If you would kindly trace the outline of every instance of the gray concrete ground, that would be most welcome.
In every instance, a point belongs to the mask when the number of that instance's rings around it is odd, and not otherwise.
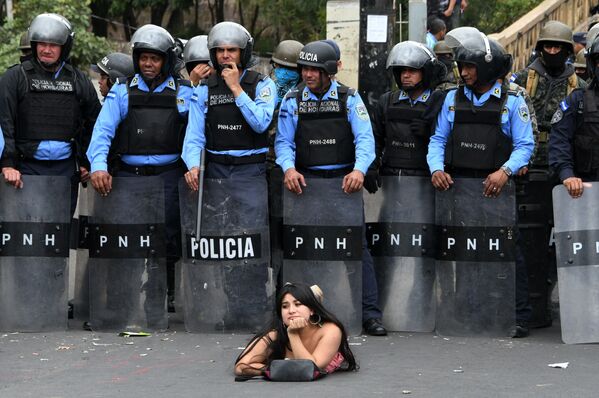
[[[275,396],[380,397],[399,396],[446,397],[597,397],[599,345],[566,345],[561,343],[559,327],[533,331],[531,337],[525,339],[445,338],[429,333],[393,333],[386,337],[352,337],[350,343],[361,365],[359,372],[334,374],[314,383],[274,383],[257,380],[235,383],[232,375],[233,361],[250,336],[227,334],[187,334],[180,320],[175,314],[171,322],[171,330],[148,337],[120,337],[115,333],[95,333],[79,330],[80,322],[72,321],[68,332],[21,334],[0,334],[0,398],[25,397],[63,398],[70,397],[240,397],[244,396],[265,397]],[[549,368],[548,363],[569,362],[568,369]]]

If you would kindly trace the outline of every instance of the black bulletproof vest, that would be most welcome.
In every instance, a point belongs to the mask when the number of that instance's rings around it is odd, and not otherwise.
[[[422,136],[418,136],[413,134],[410,129],[410,124],[412,120],[422,118],[424,112],[431,97],[429,96],[426,103],[418,102],[411,107],[409,100],[397,101],[399,93],[394,93],[389,97],[390,99],[385,116],[385,148],[382,161],[383,165],[391,168],[420,169],[428,170],[426,157],[430,135]]]
[[[583,122],[580,128],[577,129],[574,136],[574,160],[576,172],[582,177],[588,177],[594,180],[599,172],[599,111],[597,102],[598,100],[596,91],[592,89],[585,89],[584,96]]]
[[[27,81],[27,90],[20,102],[18,109],[17,134],[19,139],[69,141],[78,135],[80,123],[80,110],[76,92],[76,74],[70,65],[65,64],[58,79],[50,79],[39,72],[29,60],[21,64],[21,69]]]
[[[252,129],[235,103],[235,99],[231,91],[220,76],[212,75],[207,79],[208,91],[208,109],[206,121],[206,148],[215,151],[260,149],[268,147],[268,132],[258,133]],[[256,88],[260,81],[264,79],[264,75],[254,71],[247,70],[240,82],[241,88],[254,101]]]
[[[302,167],[309,167],[326,165],[349,164],[355,163],[355,153],[354,136],[349,122],[347,118],[347,95],[353,95],[354,90],[342,85],[337,87],[338,99],[301,101],[304,85],[298,87],[296,94],[296,101],[298,108],[298,122],[295,136],[296,152],[296,165]]]
[[[136,86],[130,86],[131,80],[126,82],[128,89],[128,115],[120,124],[115,137],[115,152],[119,154],[144,155],[155,154],[179,154],[181,150],[187,121],[179,112],[177,106],[177,94],[179,86],[185,82],[176,81],[176,91],[166,87],[162,92],[146,92],[141,90]]]
[[[481,170],[497,170],[509,159],[512,149],[512,140],[502,132],[501,125],[502,110],[508,95],[504,90],[500,98],[491,95],[482,107],[474,107],[471,101],[465,96],[463,86],[456,91],[454,124],[446,146],[445,161],[449,167],[454,168]]]

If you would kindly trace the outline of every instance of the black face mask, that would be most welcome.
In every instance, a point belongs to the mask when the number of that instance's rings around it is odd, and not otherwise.
[[[569,53],[563,49],[556,54],[548,54],[545,50],[541,50],[543,62],[545,66],[550,74],[555,75],[561,73],[565,68],[565,64],[568,57]]]

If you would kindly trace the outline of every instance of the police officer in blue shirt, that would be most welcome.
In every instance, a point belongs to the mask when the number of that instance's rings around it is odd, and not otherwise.
[[[33,56],[7,70],[0,82],[0,124],[4,133],[5,149],[0,165],[5,182],[18,187],[22,186],[21,175],[59,175],[69,177],[73,182],[71,192],[71,211],[75,210],[78,180],[88,180],[88,167],[84,154],[92,129],[100,108],[96,92],[89,78],[68,63],[68,59],[73,43],[73,30],[68,20],[57,14],[41,14],[33,19],[29,28],[29,35]]]
[[[575,199],[583,195],[585,185],[583,181],[599,181],[599,109],[597,105],[599,101],[599,96],[596,89],[599,80],[599,35],[589,43],[585,54],[588,72],[592,79],[591,84],[585,89],[576,89],[560,103],[559,107],[553,117],[549,145],[549,164],[557,172],[560,179],[570,195]]]
[[[208,36],[208,45],[211,61],[216,71],[196,88],[190,109],[190,115],[184,143],[182,156],[189,170],[184,177],[191,189],[197,190],[201,150],[206,149],[206,178],[227,178],[235,176],[265,176],[266,169],[265,162],[268,149],[268,137],[267,130],[272,121],[276,100],[276,88],[274,83],[269,77],[248,69],[252,55],[253,39],[247,30],[241,25],[231,22],[221,22],[212,28]]]
[[[165,198],[165,218],[167,241],[167,271],[170,301],[174,296],[174,265],[180,254],[180,231],[178,181],[185,171],[180,156],[192,91],[191,83],[176,78],[174,70],[175,64],[174,41],[171,35],[161,27],[149,24],[138,29],[131,39],[135,74],[132,78],[114,85],[107,96],[95,126],[87,155],[91,164],[91,181],[94,188],[102,195],[107,196],[112,188],[112,175],[123,177],[159,176],[164,180]],[[140,136],[137,131],[145,131]]]
[[[446,68],[427,47],[420,43],[412,41],[405,41],[394,46],[387,59],[387,69],[391,69],[399,90],[386,92],[380,98],[375,109],[373,127],[376,146],[376,159],[371,166],[365,179],[364,186],[369,193],[376,193],[381,181],[379,175],[404,175],[425,176],[429,175],[426,157],[429,139],[433,132],[434,123],[445,96],[444,91],[435,90],[435,85],[445,78]]]
[[[448,92],[437,121],[436,133],[431,137],[427,159],[432,178],[432,184],[439,190],[448,190],[453,183],[452,176],[484,178],[483,194],[488,197],[498,196],[509,178],[527,165],[534,148],[534,143],[529,112],[523,97],[503,86],[499,80],[507,74],[511,67],[512,59],[497,42],[470,26],[455,29],[447,34],[446,41],[452,47],[465,85]],[[518,246],[516,252],[516,329],[513,337],[527,337],[531,309],[528,300],[526,265]],[[480,144],[473,147],[472,141]]]
[[[296,63],[301,71],[303,83],[288,93],[282,103],[279,111],[278,130],[275,143],[276,163],[283,169],[285,187],[298,195],[306,185],[304,176],[322,178],[343,176],[342,188],[345,193],[355,193],[362,189],[365,175],[374,158],[374,140],[368,112],[358,93],[353,89],[346,87],[331,79],[337,72],[337,57],[333,48],[327,42],[317,41],[304,46]],[[378,305],[378,295],[372,260],[364,238],[363,263],[363,312],[364,328],[367,333],[373,335],[383,335],[387,333],[380,320],[382,314]],[[305,111],[299,112],[299,101],[317,101],[330,111],[320,113],[322,107],[305,107]],[[336,145],[322,145],[321,142],[334,142]]]

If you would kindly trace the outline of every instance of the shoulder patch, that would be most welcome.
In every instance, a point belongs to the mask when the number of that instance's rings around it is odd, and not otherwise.
[[[530,117],[528,108],[526,104],[521,104],[518,110],[518,115],[521,121],[525,123],[527,123],[530,121]]]
[[[517,76],[514,72],[510,77],[509,82],[511,83],[515,82],[515,81],[517,77]]]
[[[185,99],[183,98],[178,97],[176,100],[177,105],[184,105],[185,103]]]
[[[455,110],[455,106],[451,105],[451,107],[450,105],[448,109],[450,112],[454,112]]]
[[[358,117],[362,120],[368,120],[369,118],[368,112],[364,104],[362,103],[355,105],[355,110]]]
[[[551,120],[551,124],[553,124],[557,123],[562,120],[563,116],[563,112],[559,107],[554,114]]]
[[[508,114],[508,112],[509,112],[507,107],[503,107],[502,111],[502,115],[504,114]]]
[[[116,94],[113,92],[109,92],[106,96],[107,100],[109,98],[116,98]]]
[[[264,100],[268,100],[272,97],[272,93],[270,87],[265,87],[260,91],[259,96],[260,98]]]
[[[569,107],[569,106],[566,101],[567,100],[562,100],[559,105],[560,109],[565,112]]]
[[[199,97],[195,94],[193,94],[190,99],[193,102],[197,102],[198,98]]]

